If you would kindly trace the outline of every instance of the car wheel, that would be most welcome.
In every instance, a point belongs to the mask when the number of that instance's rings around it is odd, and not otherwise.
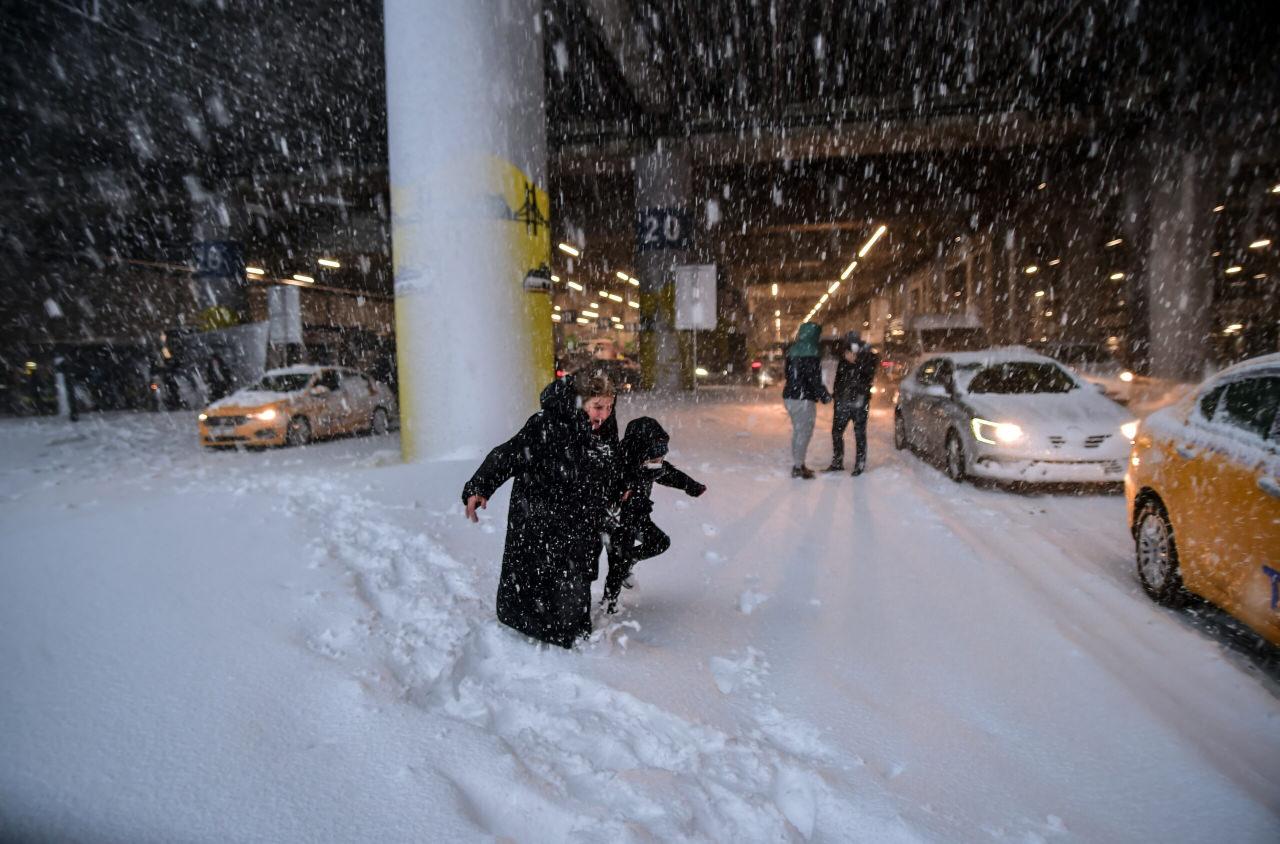
[[[369,431],[371,435],[380,436],[387,434],[389,428],[387,412],[384,408],[378,407],[373,412]]]
[[[1134,535],[1138,578],[1145,592],[1155,601],[1165,606],[1175,607],[1183,605],[1187,598],[1180,571],[1176,544],[1172,528],[1166,513],[1158,501],[1147,500],[1136,518]]]
[[[966,467],[963,446],[957,433],[953,430],[947,433],[945,452],[946,462],[946,475],[957,483],[964,481],[966,474]]]
[[[286,444],[290,446],[299,446],[308,444],[311,439],[311,428],[309,422],[306,417],[300,416],[291,419],[286,433]]]
[[[906,449],[908,445],[907,434],[905,426],[905,422],[900,412],[895,412],[894,419],[894,433],[893,444],[895,449],[900,450]]]

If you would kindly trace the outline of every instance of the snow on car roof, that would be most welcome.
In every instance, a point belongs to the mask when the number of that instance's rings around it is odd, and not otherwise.
[[[1020,362],[1053,363],[1057,366],[1057,362],[1024,346],[1006,346],[966,352],[943,352],[925,355],[925,357],[946,357],[958,366],[984,366],[1001,363]]]
[[[1249,359],[1232,365],[1211,376],[1215,380],[1222,377],[1232,377],[1241,374],[1273,369],[1280,370],[1280,352]]]

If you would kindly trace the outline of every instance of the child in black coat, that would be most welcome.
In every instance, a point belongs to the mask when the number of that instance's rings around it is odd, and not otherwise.
[[[671,540],[651,519],[653,507],[651,496],[654,483],[682,490],[692,497],[700,496],[707,488],[663,459],[668,450],[669,436],[654,418],[640,416],[629,423],[619,446],[621,501],[616,524],[610,532],[608,547],[609,568],[604,591],[604,602],[608,613],[616,612],[618,596],[634,565],[641,560],[659,555],[669,549]]]

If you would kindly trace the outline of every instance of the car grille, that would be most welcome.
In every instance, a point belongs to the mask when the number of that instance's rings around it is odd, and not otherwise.
[[[229,428],[233,428],[243,424],[248,421],[248,416],[210,416],[204,421],[209,428],[218,428],[222,427]]]
[[[1099,434],[1089,436],[1084,439],[1083,444],[1085,448],[1095,449],[1100,447],[1106,440],[1110,438],[1111,434]],[[1048,437],[1049,443],[1055,448],[1060,448],[1067,444],[1066,438],[1058,435],[1052,435]]]

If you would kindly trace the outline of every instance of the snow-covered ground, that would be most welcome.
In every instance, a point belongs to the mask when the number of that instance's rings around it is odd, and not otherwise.
[[[671,461],[711,487],[700,500],[660,489],[655,519],[675,540],[669,553],[642,564],[621,616],[599,620],[596,640],[572,652],[535,647],[498,624],[492,614],[509,486],[474,526],[463,519],[457,494],[475,461],[402,466],[395,438],[351,439],[259,454],[201,454],[190,414],[92,416],[77,425],[51,420],[0,423],[0,839],[111,841],[646,841],[1280,841],[1280,690],[1272,657],[1242,655],[1229,627],[1153,606],[1135,584],[1121,496],[1034,494],[951,484],[937,469],[890,448],[888,408],[874,411],[869,472],[790,479],[787,418],[776,395],[723,392],[658,405],[624,398],[620,418],[656,414],[673,433]],[[826,465],[830,408],[822,408],[809,465]]]

